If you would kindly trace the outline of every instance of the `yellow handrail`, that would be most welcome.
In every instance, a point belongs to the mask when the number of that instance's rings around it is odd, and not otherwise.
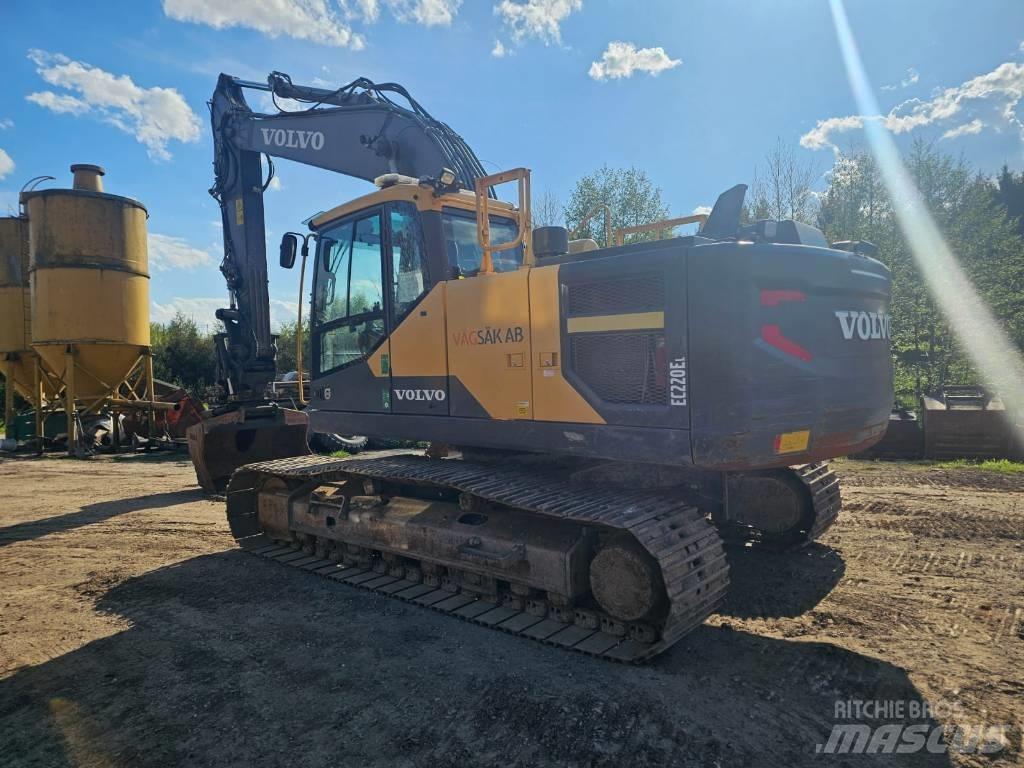
[[[628,227],[620,228],[616,230],[615,235],[616,245],[619,246],[623,245],[625,235],[667,229],[669,229],[686,224],[700,222],[701,229],[709,217],[705,214],[695,214],[695,215],[663,220],[646,224]]]
[[[605,247],[609,247],[612,242],[612,212],[610,206],[605,203],[598,203],[585,215],[579,224],[572,232],[572,237],[577,238],[598,210],[603,208],[605,215]]]
[[[524,251],[524,265],[532,264],[532,250],[529,243],[530,223],[530,170],[525,168],[517,168],[508,171],[477,178],[475,184],[477,228],[478,242],[483,252],[479,274],[492,274],[494,270],[492,252],[498,252],[515,248],[522,244]],[[519,206],[513,215],[516,219],[518,232],[516,238],[509,242],[493,246],[490,242],[489,209],[488,188],[518,180]]]
[[[308,247],[304,247],[301,262],[297,317],[296,336],[296,355],[298,390],[298,402],[305,407],[308,403],[304,395],[303,366],[302,352],[303,338],[302,313],[304,291],[304,275],[308,253]]]

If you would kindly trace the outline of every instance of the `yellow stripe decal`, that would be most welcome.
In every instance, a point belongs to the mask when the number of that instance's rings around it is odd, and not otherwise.
[[[633,313],[613,315],[569,318],[567,322],[568,333],[620,331],[659,328],[664,328],[664,312],[653,312]]]

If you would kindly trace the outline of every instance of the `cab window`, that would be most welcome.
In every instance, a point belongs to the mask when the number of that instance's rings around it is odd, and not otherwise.
[[[472,212],[445,207],[442,212],[442,227],[449,266],[453,277],[466,277],[475,275],[479,272],[482,256],[482,250],[478,243],[476,217]],[[492,246],[513,241],[519,233],[515,221],[497,216],[490,216],[490,234]],[[521,244],[509,250],[492,252],[492,258],[495,272],[514,271],[522,265],[523,251]]]
[[[324,231],[320,236],[318,266],[318,278],[314,309],[317,325],[326,328],[318,334],[319,346],[318,372],[329,371],[367,356],[384,337],[382,237],[380,212],[375,212]]]
[[[392,268],[392,301],[394,309],[393,313],[396,320],[400,320],[425,292],[428,283],[423,252],[423,239],[419,215],[414,205],[407,202],[396,202],[391,205],[389,214]]]

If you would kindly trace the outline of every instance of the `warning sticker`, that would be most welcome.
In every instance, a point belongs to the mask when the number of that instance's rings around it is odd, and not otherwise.
[[[806,450],[809,443],[810,430],[803,430],[786,433],[782,433],[775,438],[774,447],[775,453],[780,454],[797,452]]]

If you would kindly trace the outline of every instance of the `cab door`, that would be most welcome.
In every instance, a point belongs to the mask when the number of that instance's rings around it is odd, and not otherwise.
[[[314,375],[312,407],[326,411],[385,412],[390,411],[390,376],[387,367],[389,352],[385,291],[387,268],[385,257],[385,213],[382,206],[359,212],[325,228],[319,232],[314,289],[314,305],[312,331],[312,348]]]
[[[447,355],[445,314],[446,288],[444,280],[429,273],[420,216],[414,204],[402,200],[386,205],[388,255],[390,358],[388,366],[391,378],[391,409],[392,413],[445,416],[449,413]]]

